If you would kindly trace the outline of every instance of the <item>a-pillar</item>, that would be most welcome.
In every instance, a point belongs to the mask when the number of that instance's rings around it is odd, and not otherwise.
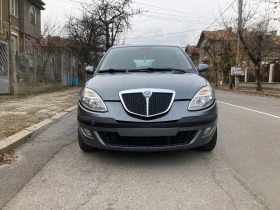
[[[274,68],[275,64],[273,63],[270,64],[269,75],[269,83],[272,83],[273,82],[274,72]]]

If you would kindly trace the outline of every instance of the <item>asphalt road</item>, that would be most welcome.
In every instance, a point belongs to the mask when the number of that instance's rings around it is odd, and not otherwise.
[[[280,99],[243,95],[226,92],[216,92],[219,103],[218,143],[216,148],[211,154],[194,150],[173,152],[147,153],[100,152],[87,154],[81,152],[76,141],[77,130],[76,113],[70,113],[57,122],[42,131],[27,143],[16,149],[16,153],[19,157],[18,161],[9,165],[0,166],[0,208],[7,209],[276,209],[280,209]]]

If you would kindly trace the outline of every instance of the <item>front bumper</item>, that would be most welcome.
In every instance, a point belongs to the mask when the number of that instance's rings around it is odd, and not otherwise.
[[[128,114],[123,108],[120,102],[106,102],[106,105],[109,111],[105,113],[92,112],[86,109],[80,104],[78,107],[78,117],[79,127],[78,131],[84,142],[90,146],[101,149],[125,151],[162,151],[188,149],[199,147],[205,145],[210,141],[216,130],[217,118],[217,107],[215,103],[207,109],[199,111],[191,112],[187,110],[189,101],[175,101],[168,113],[160,117],[152,119],[140,119]],[[211,132],[206,135],[203,134],[207,128],[211,128]],[[91,135],[87,135],[84,131],[87,128]]]

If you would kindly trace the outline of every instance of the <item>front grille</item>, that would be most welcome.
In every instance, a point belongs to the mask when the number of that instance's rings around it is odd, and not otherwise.
[[[124,94],[122,95],[125,105],[130,112],[136,113],[140,115],[146,115],[146,99],[143,95],[142,93],[127,93],[129,94]]]
[[[132,114],[144,117],[151,117],[162,114],[168,112],[174,100],[175,94],[175,92],[170,90],[152,89],[138,89],[136,90],[124,91],[120,92],[120,97],[123,105],[127,112],[131,113]],[[146,93],[148,93],[148,97],[147,95],[145,96]]]
[[[182,132],[178,132],[176,136],[168,136],[146,137],[138,137],[130,136],[132,137],[123,136],[119,136],[119,134],[115,132],[98,132],[99,135],[102,140],[106,145],[111,146],[135,147],[158,147],[171,146],[175,146],[189,144],[194,137],[196,135],[197,131],[184,131]]]
[[[153,93],[151,97],[150,96],[149,105],[149,115],[155,115],[159,113],[163,113],[169,106],[172,99],[173,94],[171,93]]]

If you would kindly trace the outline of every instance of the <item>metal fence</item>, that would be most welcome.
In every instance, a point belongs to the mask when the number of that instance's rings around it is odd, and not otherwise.
[[[6,94],[10,92],[10,82],[9,61],[9,48],[7,43],[0,41],[0,94]]]

